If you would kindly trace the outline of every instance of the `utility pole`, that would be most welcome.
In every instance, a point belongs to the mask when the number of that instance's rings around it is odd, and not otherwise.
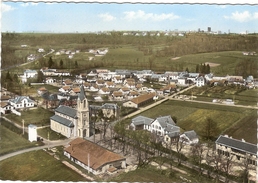
[[[22,119],[23,127],[23,136],[24,134],[24,119]]]
[[[48,151],[50,149],[49,146],[49,130],[48,132],[48,137],[47,135],[48,139]]]
[[[90,164],[90,156],[88,152],[88,172],[89,174]]]

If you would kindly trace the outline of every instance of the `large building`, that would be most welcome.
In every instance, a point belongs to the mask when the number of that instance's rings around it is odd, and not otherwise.
[[[80,138],[75,139],[69,143],[69,147],[65,148],[64,151],[64,155],[66,156],[72,161],[95,175],[98,175],[104,173],[113,173],[117,172],[117,170],[126,168],[126,158],[118,154],[112,152],[94,143],[84,139]]]
[[[244,140],[240,140],[234,139],[225,135],[220,135],[218,139],[216,141],[216,149],[218,154],[221,154],[227,156],[227,157],[232,156],[233,156],[233,160],[238,160],[240,161],[247,158],[249,164],[256,165],[257,165],[257,145],[246,142]]]
[[[56,109],[55,110],[55,115],[50,118],[50,126],[52,130],[57,132],[60,133],[68,138],[75,137],[89,137],[91,132],[91,128],[89,120],[89,109],[88,100],[87,100],[83,86],[81,86],[77,101],[77,106],[75,109],[70,107],[61,105]]]

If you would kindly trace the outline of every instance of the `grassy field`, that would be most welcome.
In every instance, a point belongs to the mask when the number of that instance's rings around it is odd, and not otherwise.
[[[244,138],[240,135],[250,128],[250,127],[243,125],[242,127],[240,121],[245,121],[246,117],[251,116],[256,116],[256,111],[254,110],[234,107],[226,106],[221,106],[209,104],[201,104],[192,102],[176,101],[166,101],[164,103],[142,113],[141,115],[148,117],[155,118],[159,116],[169,115],[174,116],[178,119],[177,124],[183,131],[188,130],[195,130],[201,138],[203,134],[203,125],[208,117],[216,122],[218,129],[216,132],[215,137],[222,133],[225,133],[225,131],[231,129],[232,125],[238,123],[241,127],[238,133],[236,133],[238,139]],[[256,138],[254,140],[254,135],[251,136],[253,137],[248,139],[253,142]],[[255,121],[253,120],[249,122],[254,125]],[[130,120],[128,118],[128,123]]]
[[[197,173],[183,168],[183,171],[187,173],[185,174],[177,172],[179,171],[174,171],[170,174],[169,170],[160,170],[152,166],[148,166],[144,168],[140,168],[133,171],[127,172],[129,173],[124,173],[118,176],[108,180],[108,181],[115,182],[186,182],[179,177],[181,177],[188,180],[190,182],[216,182],[211,179],[209,179],[203,176],[197,176]],[[180,169],[182,168],[181,166]]]
[[[18,150],[36,146],[36,145],[40,145],[36,142],[30,142],[26,139],[28,139],[28,134],[22,135],[22,130],[15,127],[7,122],[3,119],[1,118],[0,132],[1,136],[1,142],[0,155],[16,151]]]
[[[9,180],[16,181],[14,180],[27,181],[75,181],[73,182],[82,181],[88,181],[80,175],[64,165],[59,161],[55,159],[48,154],[42,150],[38,150],[40,151],[35,151],[18,155],[14,157],[4,160],[0,162],[0,180]]]
[[[55,132],[56,131],[53,131],[48,127],[40,129],[37,130],[38,135],[46,139],[49,137],[49,140],[58,140],[65,139],[66,137],[60,134]]]
[[[49,125],[50,121],[50,117],[53,116],[54,113],[46,109],[40,107],[35,109],[30,109],[27,111],[23,111],[21,112],[21,116],[18,116],[12,113],[5,116],[9,119],[19,124],[20,125],[22,125],[22,119],[23,119],[25,123],[24,124],[26,125],[33,124],[37,126]]]
[[[203,86],[205,87],[195,87],[183,93],[183,94],[188,95],[192,95],[197,96],[196,100],[207,101],[211,102],[214,99],[230,99],[234,100],[236,104],[241,105],[245,105],[256,106],[258,101],[258,97],[257,95],[258,89],[247,89],[243,87],[231,86],[216,86],[212,87],[208,86]]]
[[[255,144],[257,144],[257,115],[253,115],[245,117],[232,126],[223,133],[233,137],[234,138],[236,138],[240,140],[243,139],[248,142]]]
[[[1,144],[0,153],[1,155],[4,154],[18,150],[27,148],[32,147],[35,145],[31,143],[27,140],[23,138],[21,138],[21,136],[10,130],[2,125],[0,125],[1,135]],[[12,139],[11,141],[9,140]]]

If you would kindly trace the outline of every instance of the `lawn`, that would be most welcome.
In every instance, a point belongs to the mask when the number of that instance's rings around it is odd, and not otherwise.
[[[187,174],[179,173],[178,171],[174,171],[170,174],[169,170],[160,170],[150,165],[144,168],[140,168],[133,171],[131,171],[127,173],[123,173],[116,177],[110,179],[107,181],[114,182],[186,182],[186,178],[189,182],[215,182],[211,179],[209,179],[203,176],[197,176],[197,173],[183,168],[183,170],[187,172]],[[184,180],[183,181],[180,177],[184,178]]]
[[[210,118],[216,122],[218,129],[216,132],[215,137],[223,133],[227,130],[231,129],[232,126],[238,122],[241,127],[237,134],[239,139],[244,138],[240,135],[243,134],[249,127],[240,123],[240,121],[244,121],[245,117],[256,115],[255,110],[228,106],[224,106],[208,104],[201,104],[193,102],[175,101],[170,100],[163,103],[157,106],[142,113],[141,115],[152,118],[155,118],[159,116],[169,115],[177,117],[177,126],[181,127],[182,131],[189,130],[195,130],[201,138],[203,134],[203,125],[207,118]],[[252,134],[252,142],[257,138],[253,139],[254,136]]]
[[[36,146],[40,144],[36,142],[31,142],[26,139],[28,139],[28,135],[26,132],[23,136],[22,134],[22,130],[15,127],[13,125],[1,118],[0,117],[1,122],[0,129],[1,138],[1,142],[0,155],[12,152],[23,149],[31,147],[35,147]]]
[[[250,143],[257,144],[257,116],[255,112],[253,115],[245,117],[225,131],[224,134],[226,134],[233,137],[234,138],[236,138],[240,140],[243,139],[248,142]]]
[[[19,124],[20,125],[22,125],[22,120],[24,120],[24,123],[26,126],[30,124],[35,124],[33,125],[40,126],[49,125],[50,121],[50,117],[54,115],[54,113],[46,109],[40,107],[35,109],[30,109],[27,111],[23,111],[21,112],[21,116],[18,116],[12,113],[5,116],[9,119]]]
[[[75,182],[80,181],[87,181],[86,179],[63,164],[42,150],[26,153],[4,160],[0,162],[0,180],[25,181],[71,181]]]
[[[66,139],[66,137],[62,135],[61,134],[56,132],[52,130],[48,127],[44,128],[38,129],[37,130],[38,135],[46,139],[50,138],[48,139],[50,140],[57,140]]]

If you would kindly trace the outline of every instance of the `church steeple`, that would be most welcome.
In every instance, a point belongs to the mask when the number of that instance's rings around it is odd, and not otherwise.
[[[82,86],[81,84],[80,91],[78,98],[79,99],[82,101],[86,98],[84,89],[83,84]]]
[[[90,132],[89,115],[89,110],[88,101],[86,97],[83,85],[80,88],[80,92],[78,96],[77,103],[77,136],[80,137],[88,137],[90,136]]]

